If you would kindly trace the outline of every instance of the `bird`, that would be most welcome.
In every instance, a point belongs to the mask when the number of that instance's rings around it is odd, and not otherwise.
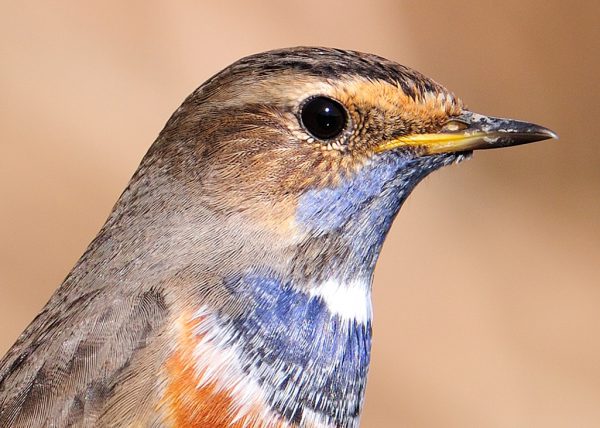
[[[207,80],[182,102],[158,135],[114,207],[103,227],[51,298],[0,362],[0,427],[128,426],[241,428],[330,427],[350,428],[359,426],[371,356],[373,272],[385,238],[404,201],[419,182],[435,170],[470,158],[475,150],[506,147],[558,137],[549,129],[535,124],[474,113],[444,86],[412,69],[376,55],[332,48],[299,47],[274,50],[244,57]]]

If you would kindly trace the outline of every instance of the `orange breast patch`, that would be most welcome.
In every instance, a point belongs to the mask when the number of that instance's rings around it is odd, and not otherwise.
[[[187,316],[179,320],[178,348],[167,361],[166,366],[167,385],[160,406],[167,413],[166,418],[174,427],[253,428],[290,428],[295,426],[275,416],[269,411],[265,412],[265,405],[259,402],[251,403],[240,403],[231,388],[219,379],[218,374],[209,381],[200,382],[210,362],[206,360],[206,364],[196,364],[196,360],[202,357],[202,336],[197,333],[197,327],[204,321],[205,317],[194,318]],[[207,352],[207,359],[211,360],[210,352]],[[265,414],[272,416],[265,419]],[[221,367],[216,367],[217,372]],[[210,351],[215,352],[214,348]]]

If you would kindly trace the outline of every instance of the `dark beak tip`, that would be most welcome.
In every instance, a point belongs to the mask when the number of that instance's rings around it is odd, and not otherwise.
[[[559,138],[558,134],[551,130],[547,128],[540,126],[539,126],[535,128],[537,129],[532,130],[532,134],[538,136],[540,141],[549,139],[553,139],[558,140]]]
[[[513,128],[509,128],[505,135],[501,130],[500,132],[508,137],[508,145],[516,145],[525,144],[547,140],[552,139],[559,140],[558,134],[551,130],[542,126],[520,122]]]
[[[548,140],[558,140],[558,134],[555,132],[547,128],[542,128],[531,132],[529,138],[525,137],[524,140],[529,139],[530,142],[534,142]]]
[[[490,149],[514,146],[552,139],[558,140],[558,134],[551,130],[543,126],[534,123],[511,119],[486,116],[468,111],[464,111],[459,120],[467,125],[471,132],[478,133],[482,136],[481,141],[472,145],[471,148],[475,150],[482,149]]]
[[[552,139],[559,140],[559,138],[558,134],[551,130],[547,129],[547,133],[548,139]]]

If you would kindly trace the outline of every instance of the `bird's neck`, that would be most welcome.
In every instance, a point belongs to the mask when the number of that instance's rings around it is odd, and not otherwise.
[[[202,401],[215,410],[227,401],[227,412],[197,413],[190,419],[180,419],[179,423],[222,421],[224,427],[236,420],[251,425],[256,421],[268,421],[254,426],[283,426],[356,427],[361,409],[370,357],[371,339],[371,277],[382,243],[400,206],[420,179],[441,165],[432,164],[431,168],[411,164],[399,157],[390,156],[375,164],[365,166],[358,174],[334,187],[308,190],[299,200],[295,221],[304,238],[298,241],[290,257],[275,269],[260,260],[241,272],[223,277],[218,300],[229,302],[216,311],[214,305],[200,307],[181,321],[185,339],[181,342],[192,349],[179,366],[194,366],[193,385],[186,396],[178,395],[182,388],[175,388],[170,401]],[[234,419],[223,419],[224,415],[235,415]]]
[[[114,290],[127,291],[129,283],[145,287],[164,285],[166,291],[179,290],[171,309],[176,321],[171,331],[176,334],[173,353],[165,363],[166,375],[163,401],[176,425],[280,427],[308,426],[331,427],[354,427],[358,425],[370,357],[371,335],[371,279],[375,263],[385,236],[402,203],[419,180],[442,164],[416,165],[392,156],[364,168],[357,174],[333,187],[309,190],[299,199],[294,222],[300,234],[289,241],[265,238],[265,232],[250,222],[241,227],[239,218],[218,216],[207,207],[170,206],[166,198],[161,221],[139,215],[155,212],[141,205],[135,181],[124,195],[124,204],[116,207],[104,230],[82,259],[81,268],[74,271],[73,278],[98,283],[94,278],[114,278]],[[88,263],[91,254],[107,255],[108,261]],[[146,233],[158,227],[152,241],[145,239]],[[134,216],[139,229],[126,227]],[[192,205],[196,199],[181,198]]]

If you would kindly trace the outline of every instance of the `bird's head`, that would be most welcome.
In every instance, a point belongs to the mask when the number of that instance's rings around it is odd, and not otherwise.
[[[418,182],[434,169],[465,159],[474,150],[514,145],[555,137],[550,130],[532,124],[484,116],[468,111],[457,97],[436,82],[406,67],[373,55],[325,48],[294,48],[268,52],[244,58],[217,74],[192,94],[174,114],[141,166],[159,164],[175,185],[167,194],[182,193],[190,206],[202,207],[196,217],[206,225],[208,218],[219,218],[212,229],[242,237],[239,242],[255,241],[258,247],[279,248],[262,256],[277,254],[285,265],[302,253],[302,260],[291,263],[296,276],[319,275],[322,269],[349,276],[371,272],[384,237],[401,204]],[[230,221],[229,227],[219,227]]]

